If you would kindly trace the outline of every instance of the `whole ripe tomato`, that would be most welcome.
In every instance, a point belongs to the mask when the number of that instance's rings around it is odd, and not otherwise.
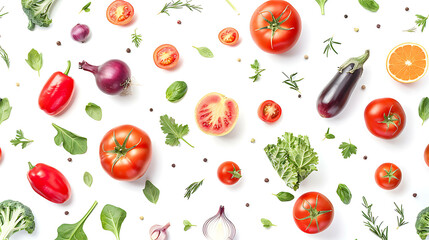
[[[394,164],[392,163],[384,163],[377,168],[375,172],[375,180],[378,185],[382,188],[387,190],[391,190],[396,188],[400,183],[402,178],[402,174],[400,169]]]
[[[257,8],[253,14],[250,23],[250,29],[251,35],[255,43],[265,52],[276,54],[283,53],[291,49],[295,45],[299,38],[301,33],[301,19],[295,8],[287,2],[282,0],[271,0],[264,3]]]
[[[364,113],[365,122],[368,129],[373,135],[385,139],[392,139],[398,136],[403,130],[405,126],[406,122],[406,116],[404,111],[402,107],[399,102],[394,99],[390,98],[382,98],[371,101],[367,106]]]
[[[261,120],[265,122],[276,122],[280,117],[282,113],[282,109],[281,108],[278,104],[271,100],[266,100],[259,106],[258,111],[258,115]]]
[[[229,27],[220,31],[219,35],[218,36],[219,39],[223,44],[232,46],[237,44],[239,39],[239,34],[237,30],[231,27]]]
[[[124,180],[131,181],[136,180],[143,176],[150,165],[151,159],[151,141],[148,135],[143,130],[131,125],[123,125],[112,129],[106,133],[100,144],[99,153],[102,167],[110,176],[118,180]]]
[[[320,193],[316,192],[308,192],[299,197],[295,203],[293,210],[293,215],[295,222],[299,229],[306,233],[313,234],[321,232],[328,228],[332,222],[334,217],[334,208],[332,204],[327,197]]]
[[[429,166],[429,145],[428,145],[425,150],[424,155],[424,159],[427,165]],[[0,150],[0,161],[1,159],[1,148]]]
[[[232,185],[238,182],[242,176],[241,174],[241,170],[237,164],[231,161],[226,161],[219,166],[217,173],[219,180],[223,183],[227,185]]]
[[[115,0],[117,1],[112,2],[107,9],[106,14],[106,16],[109,22],[116,25],[126,25],[126,24],[130,23],[133,18],[134,14],[134,10],[133,6],[129,3],[125,1],[121,0]]]
[[[179,60],[179,53],[176,48],[172,45],[168,44],[164,44],[160,46],[154,51],[153,57],[154,63],[155,61],[156,66],[162,69],[171,69],[175,67],[178,64]]]

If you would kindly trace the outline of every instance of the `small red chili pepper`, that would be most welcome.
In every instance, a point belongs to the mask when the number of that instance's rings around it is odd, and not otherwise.
[[[71,100],[74,92],[74,80],[70,77],[68,75],[72,62],[68,61],[68,67],[64,73],[60,72],[55,72],[49,79],[44,86],[40,94],[39,99],[39,107],[49,115],[56,115],[63,111],[67,107]]]
[[[40,163],[34,166],[29,162],[30,171],[28,173],[28,179],[34,191],[43,197],[52,202],[57,203],[63,203],[69,199],[71,195],[71,189],[69,183],[63,174],[56,169],[47,165]]]

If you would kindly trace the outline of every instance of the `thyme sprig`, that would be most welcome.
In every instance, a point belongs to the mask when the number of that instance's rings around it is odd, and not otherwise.
[[[334,37],[332,37],[327,39],[322,43],[327,43],[327,45],[324,50],[323,54],[327,54],[326,55],[327,58],[330,51],[331,50],[336,54],[337,54],[339,53],[335,50],[334,45],[335,44],[341,45],[341,43],[339,42],[334,41],[333,38]]]
[[[287,79],[284,81],[282,82],[284,83],[288,85],[289,85],[290,89],[297,91],[299,93],[301,93],[298,86],[297,82],[301,81],[305,78],[301,78],[296,80],[293,78],[299,73],[294,73],[289,76],[283,72],[282,72],[286,77]]]
[[[182,0],[178,0],[176,1],[172,0],[171,2],[165,4],[165,5],[161,11],[157,14],[164,13],[170,16],[169,12],[167,11],[170,9],[181,9],[185,7],[189,9],[191,11],[196,11],[201,12],[202,9],[201,5],[195,5],[191,4],[192,0],[188,0],[185,2],[180,1]]]
[[[404,214],[404,210],[402,204],[401,205],[399,208],[395,201],[394,203],[395,207],[396,207],[395,212],[396,212],[401,216],[397,216],[397,221],[398,225],[397,230],[400,227],[405,225],[409,223],[407,222],[405,222]]]

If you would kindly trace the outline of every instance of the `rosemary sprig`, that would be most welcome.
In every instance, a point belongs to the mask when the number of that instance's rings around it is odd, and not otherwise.
[[[141,34],[137,34],[136,31],[138,29],[135,29],[135,32],[131,35],[132,39],[132,41],[135,45],[137,49],[140,45],[142,41],[142,36]]]
[[[297,83],[297,82],[301,81],[305,78],[303,78],[296,80],[292,79],[299,73],[294,73],[289,76],[283,72],[282,72],[286,77],[287,79],[284,81],[282,82],[290,86],[290,89],[297,91],[298,93],[302,93],[299,91],[299,87]]]
[[[181,9],[184,7],[188,8],[190,11],[194,11],[195,10],[199,12],[203,9],[201,6],[202,5],[197,5],[189,4],[193,1],[191,0],[187,0],[186,3],[182,2],[181,0],[177,0],[177,1],[172,0],[171,2],[165,4],[165,5],[161,11],[157,14],[164,13],[165,13],[170,16],[169,12],[167,11],[170,9]]]
[[[379,237],[380,239],[384,240],[388,240],[388,229],[387,225],[386,227],[382,229],[382,226],[383,222],[377,225],[376,222],[378,218],[373,216],[371,209],[373,205],[368,203],[365,197],[363,195],[363,203],[362,205],[367,209],[367,213],[366,214],[363,210],[362,213],[364,217],[367,221],[364,222],[365,224],[369,229],[369,230]]]
[[[4,7],[4,6],[0,9],[0,18],[9,13],[10,12],[2,13],[1,12],[3,11]]]
[[[330,50],[331,50],[335,53],[337,54],[339,53],[335,50],[334,45],[335,44],[341,45],[341,43],[339,42],[334,41],[333,38],[334,37],[329,38],[322,43],[327,43],[328,41],[328,43],[324,50],[323,54],[326,54],[327,58]]]
[[[9,141],[11,142],[13,146],[18,146],[16,145],[22,144],[21,146],[23,150],[29,143],[33,142],[33,140],[28,139],[24,137],[23,132],[22,130],[17,130],[16,133],[16,138]]]
[[[398,225],[397,230],[400,227],[405,225],[409,223],[407,222],[405,222],[404,214],[404,210],[402,206],[402,203],[400,209],[397,204],[395,203],[397,202],[394,202],[395,208],[396,206],[395,212],[397,212],[400,216],[401,217],[397,216],[397,221]]]
[[[422,15],[418,14],[416,15],[417,19],[415,22],[416,24],[417,25],[409,29],[403,31],[408,32],[415,32],[419,26],[420,28],[421,26],[421,32],[423,32],[426,26],[427,22],[428,18],[429,20],[429,15],[426,17],[425,17]]]
[[[0,56],[5,62],[8,68],[10,67],[10,61],[8,55],[4,49],[0,46]]]
[[[191,185],[186,188],[186,194],[184,195],[184,199],[185,198],[189,199],[194,192],[195,194],[195,192],[203,183],[204,179],[199,182],[195,182],[191,184]]]

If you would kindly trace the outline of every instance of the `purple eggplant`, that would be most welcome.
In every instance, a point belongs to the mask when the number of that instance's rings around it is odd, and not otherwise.
[[[325,118],[331,118],[339,114],[343,110],[349,99],[355,87],[363,72],[363,66],[366,61],[369,57],[370,51],[366,50],[362,56],[357,57],[348,59],[345,63],[338,68],[338,72],[321,93],[317,101],[317,108],[320,115]]]

